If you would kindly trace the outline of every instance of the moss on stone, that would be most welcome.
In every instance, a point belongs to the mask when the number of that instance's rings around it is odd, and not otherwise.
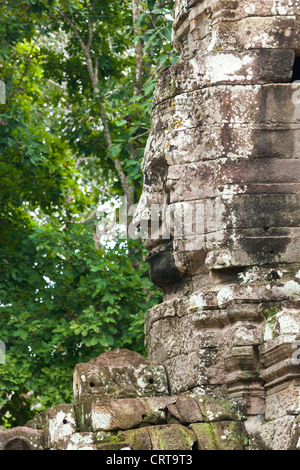
[[[103,443],[105,444],[98,445],[97,448],[98,450],[115,451],[122,450],[125,446],[127,449],[127,447],[126,443]]]
[[[108,432],[100,431],[95,433],[94,434],[94,443],[96,444],[100,444],[112,442],[116,442],[114,440],[114,436],[115,436],[119,433],[115,432]]]
[[[203,397],[198,400],[205,422],[211,422],[228,420],[235,421],[239,421],[245,417],[245,410],[243,410],[241,405],[235,402],[227,400],[220,400],[214,399],[207,397]]]
[[[191,450],[196,438],[193,432],[189,429],[179,424],[172,424],[168,425],[156,426],[151,426],[147,428],[151,441],[152,446],[152,450]]]
[[[245,444],[245,440],[247,437],[243,424],[232,421],[223,421],[225,422],[201,423],[194,424],[190,426],[197,438],[197,443],[199,450],[244,450]]]
[[[122,434],[118,433],[114,434],[113,434],[109,436],[109,439],[111,443],[117,443],[124,442],[125,440],[124,436]]]
[[[198,423],[190,426],[191,430],[195,433],[197,440],[197,444],[198,450],[217,450],[217,446],[215,436],[212,427],[210,423]]]
[[[123,436],[128,446],[134,450],[151,450],[152,446],[149,433],[147,428],[138,428],[140,429],[135,429],[129,430],[122,432],[122,436]]]
[[[264,309],[263,312],[263,313],[267,319],[271,319],[277,315],[280,311],[281,310],[280,307],[276,306],[272,306],[272,307]]]

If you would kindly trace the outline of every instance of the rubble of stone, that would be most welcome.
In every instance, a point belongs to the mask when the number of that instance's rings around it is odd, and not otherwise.
[[[203,396],[195,397],[184,395],[173,396],[169,395],[166,372],[162,366],[158,366],[136,353],[126,350],[116,350],[105,354],[85,364],[77,365],[74,372],[74,405],[59,405],[37,415],[24,426],[0,432],[0,450],[198,450],[244,450],[249,444],[244,424],[246,409],[235,401],[225,401]],[[145,396],[145,392],[149,390],[149,384],[152,388],[151,396]],[[93,389],[93,394],[88,394],[86,384]],[[126,390],[122,387],[130,376],[131,383],[127,382]],[[164,388],[164,395],[160,394],[162,385]]]

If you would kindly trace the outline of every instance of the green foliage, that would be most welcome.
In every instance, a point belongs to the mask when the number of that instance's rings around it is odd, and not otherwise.
[[[72,375],[75,363],[87,361],[105,351],[119,347],[126,347],[144,354],[144,312],[161,300],[161,293],[150,283],[144,250],[140,242],[115,240],[113,248],[96,246],[93,238],[97,221],[92,215],[97,204],[123,194],[124,190],[116,164],[117,160],[137,202],[142,189],[141,160],[150,128],[151,101],[158,69],[176,62],[177,58],[170,45],[172,2],[154,1],[140,2],[141,12],[136,24],[137,33],[132,23],[132,0],[123,0],[121,9],[119,0],[95,2],[80,0],[23,0],[19,2],[8,0],[0,4],[0,78],[6,85],[6,104],[0,104],[0,339],[6,343],[6,364],[0,366],[0,424],[6,427],[22,425],[37,412],[54,405],[71,401]],[[91,20],[93,24],[93,38],[90,56],[97,83],[92,83],[86,57],[76,31],[85,45],[89,40]],[[139,42],[142,46],[142,81],[138,92],[136,86],[137,60],[134,47]],[[107,139],[101,114],[104,111],[111,143]]]
[[[96,249],[91,232],[82,224],[71,224],[66,231],[60,232],[47,227],[36,227],[20,239],[17,253],[13,251],[10,257],[6,247],[0,249],[1,264],[0,275],[0,324],[1,338],[7,346],[6,365],[0,366],[0,405],[11,412],[15,399],[31,390],[35,393],[27,399],[30,403],[39,402],[44,409],[58,403],[71,401],[72,375],[75,363],[84,362],[112,348],[125,347],[145,354],[143,343],[143,327],[145,311],[160,300],[160,293],[151,286],[145,262],[137,268],[132,267],[137,260],[132,258],[127,244],[118,244],[112,249]],[[11,413],[13,425],[22,424],[23,415],[19,416]],[[14,393],[11,403],[7,398]],[[27,410],[27,419],[33,413]],[[141,253],[139,248],[137,255],[140,260]]]
[[[272,306],[272,307],[264,309],[263,312],[263,313],[268,320],[272,319],[272,318],[276,317],[276,316],[280,311],[281,310],[280,307],[276,306]]]
[[[60,22],[63,33],[50,41],[45,41],[42,49],[44,76],[54,81],[59,85],[65,87],[65,101],[60,105],[68,107],[68,118],[61,121],[61,133],[71,147],[73,154],[83,157],[85,177],[91,180],[101,177],[109,181],[113,190],[119,194],[123,192],[114,164],[116,157],[120,160],[124,172],[135,191],[135,200],[140,196],[142,181],[140,164],[146,142],[150,129],[150,120],[152,97],[158,70],[177,61],[177,54],[170,47],[172,20],[172,2],[168,2],[168,7],[147,10],[147,5],[141,2],[141,13],[137,23],[140,33],[138,37],[134,37],[132,19],[132,0],[123,0],[121,9],[119,0],[96,2],[96,8],[93,17],[94,21],[93,44],[91,51],[91,60],[98,77],[99,97],[95,95],[87,69],[85,56],[78,39],[68,21],[70,21],[80,34],[83,42],[87,44],[89,35],[88,22],[91,12],[83,6],[85,2],[60,1],[55,2],[50,11],[55,11],[52,23],[54,29],[57,22],[58,9],[65,15]],[[138,40],[142,42],[142,85],[139,95],[134,94],[136,75],[136,59],[133,47]],[[100,103],[103,103],[113,144],[110,148],[103,133],[97,130],[103,126],[100,117]],[[97,159],[101,174],[96,171],[93,157]],[[137,164],[131,166],[126,163],[132,161]]]

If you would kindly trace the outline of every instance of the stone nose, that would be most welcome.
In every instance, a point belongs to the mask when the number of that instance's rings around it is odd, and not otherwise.
[[[161,241],[170,240],[170,226],[167,195],[162,191],[151,191],[149,187],[145,185],[144,189],[138,204],[135,209],[132,215],[132,229],[138,231],[140,238],[146,240],[145,244],[147,249],[150,250],[161,244]]]

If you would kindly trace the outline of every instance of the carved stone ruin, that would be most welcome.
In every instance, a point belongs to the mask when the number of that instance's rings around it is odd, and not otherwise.
[[[139,205],[137,218],[144,221],[153,217],[153,207],[160,206],[166,220],[162,225],[160,238],[152,229],[152,237],[145,242],[149,252],[150,271],[153,281],[164,289],[164,302],[147,313],[146,326],[147,342],[151,359],[164,365],[168,375],[171,393],[178,394],[188,390],[221,398],[234,398],[246,401],[248,418],[245,424],[254,445],[277,449],[296,448],[299,436],[300,384],[300,301],[300,102],[296,85],[292,80],[299,78],[300,32],[300,2],[269,0],[224,0],[190,1],[178,0],[175,7],[174,44],[181,54],[180,64],[165,69],[159,76],[153,106],[152,128],[144,158],[144,192]]]
[[[138,354],[127,350],[116,350],[104,354],[85,364],[76,365],[74,373],[74,405],[59,405],[39,414],[24,426],[0,432],[0,450],[189,450],[193,449],[210,450],[243,450],[248,442],[244,424],[246,417],[244,405],[234,400],[225,401],[207,397],[193,397],[189,395],[174,396],[169,394],[167,375],[163,366],[152,363]]]
[[[173,43],[180,53],[179,63],[166,69],[159,75],[153,103],[152,126],[144,157],[144,189],[134,221],[145,229],[160,211],[164,217],[160,225],[152,222],[152,235],[147,241],[151,279],[164,290],[164,301],[147,312],[145,328],[149,356],[147,360],[130,351],[119,350],[105,354],[86,364],[76,366],[74,376],[74,405],[61,405],[39,415],[25,427],[0,432],[0,449],[137,449],[162,450],[254,449],[289,450],[300,449],[300,160],[300,95],[298,90],[300,45],[300,2],[283,0],[176,0]]]

